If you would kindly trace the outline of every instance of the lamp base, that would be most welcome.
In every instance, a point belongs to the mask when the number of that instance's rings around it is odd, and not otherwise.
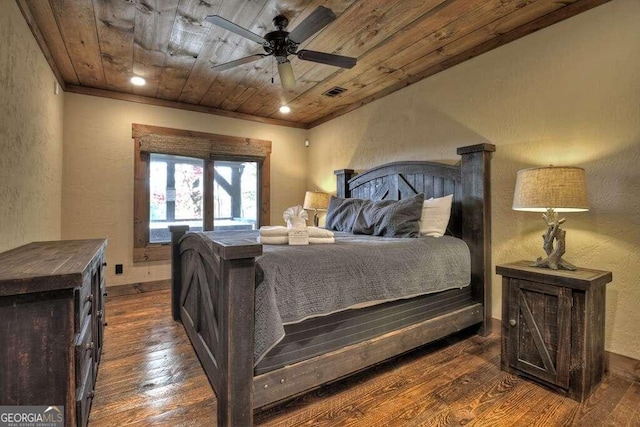
[[[578,270],[576,266],[564,260],[560,257],[557,259],[553,259],[550,257],[545,258],[539,257],[536,262],[531,263],[530,266],[533,267],[545,268],[549,268],[553,270],[566,270],[573,271]]]
[[[545,234],[542,235],[543,241],[543,248],[548,258],[539,257],[536,262],[529,265],[533,267],[548,268],[555,270],[568,270],[573,271],[578,270],[576,266],[562,259],[562,257],[565,253],[565,245],[566,231],[561,229],[560,225],[565,222],[565,218],[559,219],[558,214],[551,208],[542,216],[547,224],[548,228]]]
[[[314,213],[313,222],[315,227],[318,227],[319,225],[319,216],[316,209],[316,211]]]

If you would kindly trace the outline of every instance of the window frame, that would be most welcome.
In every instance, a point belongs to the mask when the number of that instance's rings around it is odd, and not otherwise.
[[[164,261],[171,258],[171,246],[166,243],[153,243],[149,242],[150,210],[150,187],[149,183],[150,153],[166,154],[198,158],[204,160],[203,215],[203,230],[213,230],[213,213],[214,187],[213,182],[215,161],[250,161],[258,163],[258,186],[259,208],[257,222],[259,226],[270,223],[270,163],[271,141],[168,128],[134,123],[132,127],[132,137],[134,141],[134,207],[133,230],[133,262]]]

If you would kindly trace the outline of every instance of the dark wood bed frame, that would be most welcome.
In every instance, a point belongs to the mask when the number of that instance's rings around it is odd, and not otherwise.
[[[175,320],[182,322],[217,397],[218,424],[222,426],[253,425],[253,409],[265,407],[318,387],[469,327],[477,327],[480,335],[490,334],[491,299],[490,194],[490,153],[496,150],[490,143],[457,148],[457,152],[461,157],[460,167],[428,162],[397,162],[377,167],[358,175],[351,170],[337,170],[337,196],[378,199],[400,199],[421,192],[428,198],[455,194],[449,227],[450,233],[463,239],[470,248],[472,302],[469,306],[350,346],[259,375],[253,376],[255,258],[262,254],[262,245],[252,241],[218,237],[211,244],[195,233],[186,234],[188,226],[172,226],[172,313]],[[187,272],[183,267],[189,257],[200,257],[199,267]],[[190,290],[199,298],[185,298]]]

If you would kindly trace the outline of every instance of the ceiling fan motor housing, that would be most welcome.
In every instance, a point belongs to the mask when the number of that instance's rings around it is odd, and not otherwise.
[[[286,62],[288,55],[296,54],[298,45],[288,38],[289,32],[282,29],[279,29],[268,33],[263,37],[268,43],[263,46],[266,53],[270,55],[273,54],[276,58],[278,63]],[[281,17],[287,20],[282,15]],[[276,20],[274,19],[274,24]]]

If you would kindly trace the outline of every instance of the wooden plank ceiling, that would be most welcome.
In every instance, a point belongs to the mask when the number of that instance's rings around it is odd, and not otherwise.
[[[199,0],[17,0],[29,25],[65,90],[171,106],[306,128],[315,126],[445,69],[530,33],[604,3],[609,0]],[[356,57],[358,64],[350,70],[300,60],[294,56],[290,57],[297,80],[295,89],[286,91],[281,88],[274,60],[270,57],[225,71],[213,71],[210,66],[262,52],[262,46],[203,21],[206,15],[217,14],[260,35],[272,30],[272,17],[284,13],[290,20],[289,31],[320,5],[331,8],[338,18],[303,44],[302,48]],[[136,74],[148,80],[144,87],[133,86],[129,79]],[[337,86],[347,90],[333,99],[322,94]],[[293,109],[289,115],[282,115],[277,108],[285,102]]]

